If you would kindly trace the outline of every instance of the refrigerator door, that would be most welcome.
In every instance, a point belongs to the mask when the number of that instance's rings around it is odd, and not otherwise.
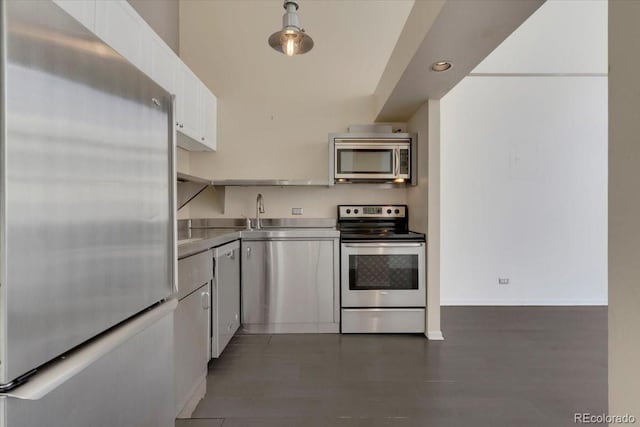
[[[2,138],[0,146],[0,283],[0,333],[0,384],[6,384],[172,294],[174,282],[175,245],[173,219],[173,136],[171,96],[50,1],[3,1],[2,47]]]
[[[22,385],[0,400],[0,427],[166,427],[174,427],[173,340],[173,316],[177,301],[171,300],[129,321],[70,353],[67,358],[48,365]]]

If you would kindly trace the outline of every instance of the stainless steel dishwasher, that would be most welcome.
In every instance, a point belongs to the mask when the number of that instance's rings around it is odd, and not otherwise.
[[[331,229],[283,229],[279,230],[264,230],[243,233],[242,248],[242,331],[246,333],[330,333],[339,332],[339,232]]]
[[[214,274],[213,287],[211,296],[213,309],[211,323],[211,358],[218,358],[240,326],[240,244],[237,240],[213,249],[214,267]]]

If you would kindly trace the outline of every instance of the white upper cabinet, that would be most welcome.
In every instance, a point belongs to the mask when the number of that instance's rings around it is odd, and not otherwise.
[[[191,151],[215,151],[217,146],[216,138],[217,102],[216,98],[198,78],[154,31],[126,0],[54,0],[55,3],[102,39],[115,50],[169,92],[176,95],[176,129],[178,133],[178,146]]]
[[[178,71],[178,83],[176,89],[176,113],[178,120],[177,130],[196,141],[200,141],[202,135],[199,124],[200,120],[199,98],[201,87],[201,83],[192,71],[184,64]]]
[[[183,65],[177,72],[176,95],[176,129],[179,133],[178,138],[178,146],[191,151],[215,151],[217,146],[216,141],[216,128],[217,102],[215,97],[187,66]]]
[[[154,33],[151,38],[151,72],[150,77],[157,83],[170,93],[176,94],[176,73],[178,68],[182,63],[174,52],[166,44],[161,38]]]
[[[96,4],[96,34],[115,50],[144,72],[150,74],[151,53],[148,44],[151,38],[147,24],[125,0],[99,0]]]
[[[201,104],[202,117],[201,122],[204,135],[203,143],[215,151],[217,147],[217,98],[209,91],[207,87],[203,85],[202,96],[202,106]]]
[[[94,32],[95,32],[96,18],[96,0],[54,0],[55,5],[56,4],[77,20],[87,28]]]

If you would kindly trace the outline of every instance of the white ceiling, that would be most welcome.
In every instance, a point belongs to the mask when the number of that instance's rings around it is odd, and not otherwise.
[[[231,90],[227,80],[232,78],[234,82],[251,87],[257,96],[269,97],[294,92],[300,99],[372,95],[412,7],[414,0],[300,0],[299,16],[301,24],[314,40],[315,47],[307,54],[290,58],[271,50],[266,42],[269,35],[281,28],[283,11],[282,0],[181,0],[181,33],[185,33],[183,26],[190,26],[189,35],[196,29],[201,40],[203,57],[211,52],[211,68],[220,70],[209,77],[220,81],[207,82],[223,98],[225,90]],[[191,60],[197,74],[199,63],[208,59]],[[234,76],[225,75],[229,70],[234,70]]]
[[[542,4],[545,0],[419,0],[419,4],[411,0],[301,0],[299,12],[301,24],[316,42],[314,48],[307,54],[289,58],[270,49],[266,40],[271,33],[280,29],[283,10],[282,0],[180,0],[180,53],[199,76],[222,100],[241,85],[245,98],[260,99],[264,105],[286,101],[308,105],[312,103],[329,105],[356,99],[369,100],[368,120],[389,121],[406,121],[426,99],[438,99],[451,89]],[[430,64],[443,58],[454,61],[454,68],[446,73],[437,74],[429,71]],[[411,53],[407,54],[407,38],[399,36],[409,34],[426,34],[423,40],[412,40]],[[384,73],[393,73],[392,79]],[[384,94],[377,93],[382,86]]]
[[[420,46],[390,95],[380,102],[381,107],[377,114],[377,121],[405,121],[428,99],[440,99],[459,82],[507,37],[544,3],[544,0],[447,0]],[[453,67],[445,72],[435,72],[430,69],[432,63],[444,60],[452,61]]]

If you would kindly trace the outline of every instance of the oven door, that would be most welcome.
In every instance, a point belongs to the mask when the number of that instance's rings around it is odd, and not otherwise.
[[[425,243],[414,242],[410,243],[391,242],[385,243],[351,243],[343,242],[341,249],[341,287],[342,307],[424,307],[426,303],[425,256]]]

